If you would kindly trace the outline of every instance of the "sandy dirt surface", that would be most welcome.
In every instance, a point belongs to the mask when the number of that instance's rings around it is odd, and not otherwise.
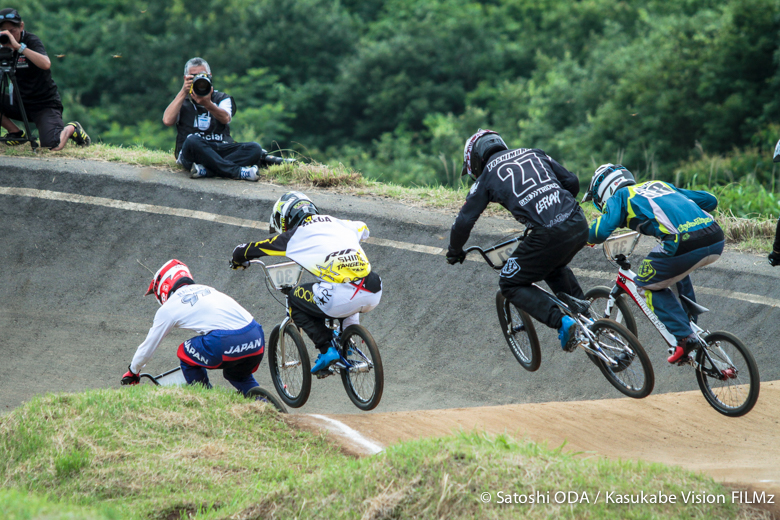
[[[742,418],[727,418],[711,409],[700,393],[695,391],[654,395],[638,401],[630,398],[590,401],[535,403],[499,406],[369,414],[341,414],[328,416],[349,426],[367,438],[385,446],[407,440],[440,436],[459,431],[481,430],[493,434],[505,433],[519,439],[527,439],[557,447],[566,442],[565,450],[602,455],[609,458],[653,461],[703,472],[722,482],[773,490],[780,502],[780,419],[777,412],[780,407],[780,381],[762,383],[760,397],[754,409]]]

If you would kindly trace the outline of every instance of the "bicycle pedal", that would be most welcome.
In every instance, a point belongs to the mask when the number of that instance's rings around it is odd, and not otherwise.
[[[314,374],[317,379],[323,379],[332,375],[333,375],[333,372],[328,369],[324,369],[319,371]]]

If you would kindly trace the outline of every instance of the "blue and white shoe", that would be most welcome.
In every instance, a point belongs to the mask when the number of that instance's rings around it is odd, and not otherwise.
[[[205,178],[207,175],[207,171],[205,167],[197,163],[193,163],[191,170],[191,178],[195,179],[200,178]]]
[[[247,167],[241,167],[240,177],[242,181],[243,180],[254,182],[258,182],[259,178],[257,174],[258,170],[258,166],[251,166]]]
[[[340,358],[338,351],[332,346],[324,354],[320,353],[314,365],[311,370],[312,374],[316,373],[322,370],[326,369],[331,365],[339,360]]]
[[[567,352],[572,352],[576,348],[577,322],[569,316],[563,316],[562,321],[562,325],[559,329],[559,340],[560,340],[562,349]]]

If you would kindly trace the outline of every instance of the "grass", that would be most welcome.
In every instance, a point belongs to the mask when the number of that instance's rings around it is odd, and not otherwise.
[[[444,186],[408,187],[368,180],[359,172],[339,164],[335,166],[303,161],[292,165],[272,166],[259,172],[262,180],[282,185],[301,188],[313,187],[338,190],[346,194],[382,197],[405,204],[454,211],[461,207],[468,192],[468,186],[453,188]],[[774,238],[776,221],[771,215],[780,210],[780,203],[774,193],[753,182],[745,184],[734,183],[724,186],[716,186],[713,190],[721,202],[721,207],[714,215],[723,228],[729,243],[738,250],[757,252],[770,252]],[[98,143],[86,148],[69,145],[59,152],[44,150],[33,152],[29,146],[0,147],[0,154],[15,157],[59,157],[114,162],[146,167],[154,167],[181,172],[171,151],[148,150],[142,146],[123,147]],[[507,211],[493,203],[486,214],[508,216]],[[584,204],[583,207],[590,221],[599,215],[591,204]],[[691,189],[708,189],[702,186],[691,186]]]
[[[300,431],[285,422],[285,417],[258,403],[250,402],[225,389],[140,387],[118,390],[94,390],[79,394],[61,394],[38,397],[0,419],[0,510],[9,518],[150,519],[253,520],[263,518],[369,519],[422,518],[483,519],[542,518],[682,518],[723,519],[766,518],[763,513],[730,503],[731,493],[705,476],[657,464],[609,460],[586,454],[574,454],[532,443],[474,433],[463,433],[444,438],[402,443],[377,456],[356,459],[344,454],[323,435]],[[677,503],[632,505],[605,503],[605,493],[636,495],[642,492],[677,496]],[[498,503],[499,493],[551,497],[537,505]],[[682,496],[689,493],[727,497],[722,504],[682,504]],[[588,503],[555,503],[560,490],[582,500],[587,493]],[[491,493],[491,503],[479,499],[485,492]]]

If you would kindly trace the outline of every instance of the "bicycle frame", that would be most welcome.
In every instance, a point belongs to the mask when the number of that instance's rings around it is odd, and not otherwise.
[[[284,358],[285,351],[285,331],[288,326],[295,325],[290,314],[288,299],[289,293],[299,284],[303,274],[303,267],[293,261],[269,265],[258,259],[252,259],[250,263],[260,265],[264,274],[267,288],[282,292],[285,296],[286,315],[279,326],[279,348]],[[355,369],[361,372],[367,372],[372,367],[366,362],[354,364],[345,359],[343,353],[339,352],[341,360],[331,365],[332,371],[337,373],[340,369]],[[335,330],[338,326],[334,325],[334,319],[328,319],[330,329]],[[287,362],[283,367],[294,366],[294,362]],[[357,351],[365,358],[365,354],[354,346]]]
[[[574,313],[567,304],[557,297],[534,282],[532,285],[543,292],[560,308],[562,312],[576,321],[582,338],[577,345],[590,354],[598,357],[610,366],[618,366],[617,362],[605,354],[599,346],[594,333],[590,331],[589,327],[594,321],[579,313]],[[516,237],[485,249],[475,246],[464,249],[465,254],[474,251],[478,252],[489,266],[495,270],[500,271],[523,237]],[[629,346],[625,347],[633,354]]]
[[[631,265],[628,260],[639,240],[640,235],[636,232],[631,232],[606,239],[604,243],[603,252],[608,261],[619,268],[615,284],[610,292],[610,296],[605,307],[605,316],[610,316],[616,297],[623,293],[629,296],[658,331],[666,343],[671,347],[676,347],[677,339],[668,330],[655,313],[651,310],[642,296],[638,287],[634,281],[636,275],[631,269]],[[708,335],[709,331],[702,328],[694,320],[689,319],[689,326],[702,344],[706,344],[704,337]],[[693,357],[695,350],[688,354],[688,363],[698,369],[704,369]],[[710,362],[716,365],[705,347],[704,352]]]

